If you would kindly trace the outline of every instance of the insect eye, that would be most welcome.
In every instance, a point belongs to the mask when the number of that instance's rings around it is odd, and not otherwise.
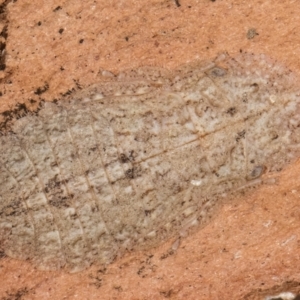
[[[249,176],[248,175],[248,180],[252,180],[258,178],[264,173],[266,169],[265,166],[264,166],[258,165],[260,166],[255,166],[252,170]]]
[[[214,77],[220,77],[225,76],[227,72],[226,71],[226,70],[220,67],[216,67],[214,68],[210,71],[210,75]]]

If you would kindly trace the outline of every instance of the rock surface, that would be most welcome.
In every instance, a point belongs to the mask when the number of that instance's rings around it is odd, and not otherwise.
[[[297,29],[300,24],[300,11],[296,1],[274,1],[270,2],[250,1],[151,1],[146,2],[122,1],[99,2],[87,1],[80,3],[49,1],[42,6],[39,1],[5,1],[0,5],[1,27],[0,92],[0,108],[2,112],[19,103],[25,103],[28,108],[34,108],[41,99],[48,100],[56,99],[80,86],[84,87],[102,79],[99,70],[107,70],[113,73],[145,65],[163,66],[171,69],[198,58],[210,60],[220,52],[227,51],[232,57],[241,51],[266,54],[299,74],[300,33]],[[105,268],[94,266],[85,271],[70,275],[63,271],[45,272],[36,270],[31,264],[3,257],[0,262],[0,299],[100,299],[220,299],[259,299],[284,292],[300,293],[299,258],[300,254],[299,161],[276,175],[275,179],[258,187],[248,194],[225,203],[212,221],[204,228],[178,241],[173,240],[151,251],[128,254]]]

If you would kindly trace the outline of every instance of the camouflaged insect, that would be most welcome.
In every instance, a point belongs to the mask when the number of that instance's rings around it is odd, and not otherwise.
[[[41,269],[56,269],[64,267],[71,271],[79,271],[94,263],[107,264],[127,249],[148,249],[177,234],[181,230],[204,222],[221,197],[237,190],[260,178],[263,173],[278,171],[300,154],[300,101],[293,74],[264,57],[245,54],[233,59],[226,55],[222,55],[212,62],[197,62],[183,66],[172,72],[157,68],[141,68],[124,72],[115,77],[111,75],[111,81],[101,82],[55,103],[45,103],[37,114],[28,113],[20,118],[10,118],[3,128],[0,140],[0,224],[1,248],[10,257],[31,260]]]

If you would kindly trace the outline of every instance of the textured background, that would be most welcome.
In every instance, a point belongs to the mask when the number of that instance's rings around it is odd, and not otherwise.
[[[179,0],[180,7],[172,0],[124,1],[120,0],[102,1],[49,1],[20,0],[16,1],[4,1],[0,7],[0,50],[5,50],[0,59],[0,111],[4,111],[17,103],[24,103],[33,108],[40,99],[53,100],[79,85],[83,87],[101,79],[98,73],[101,68],[116,73],[125,69],[146,65],[163,66],[171,69],[183,63],[197,59],[211,59],[221,52],[226,51],[233,56],[241,50],[256,53],[264,53],[290,68],[295,73],[300,73],[300,30],[300,8],[297,1],[265,1]],[[0,260],[0,299],[100,299],[210,299],[262,299],[264,295],[275,294],[284,290],[300,292],[299,258],[300,254],[300,210],[299,206],[300,188],[300,163],[295,163],[277,176],[275,184],[263,185],[250,194],[225,204],[214,219],[205,228],[182,240],[178,249],[173,254],[170,250],[171,241],[152,251],[129,254],[106,268],[94,267],[77,274],[68,274],[64,272],[43,272],[35,270],[29,263],[17,261],[5,257]]]

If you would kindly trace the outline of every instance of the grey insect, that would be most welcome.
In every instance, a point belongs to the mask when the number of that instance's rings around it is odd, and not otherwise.
[[[54,103],[45,103],[37,113],[28,113],[17,118],[10,117],[2,128],[0,143],[0,247],[8,255],[15,258],[29,260],[42,269],[51,270],[63,267],[72,272],[79,271],[94,263],[107,264],[128,249],[148,249],[175,235],[180,231],[205,222],[221,198],[240,189],[269,172],[279,171],[299,155],[300,128],[299,99],[295,76],[287,70],[263,56],[244,54],[234,59],[225,54],[210,62],[196,62],[183,66],[172,72],[158,68],[141,68],[124,72],[115,77],[109,77],[111,81],[98,83]]]

